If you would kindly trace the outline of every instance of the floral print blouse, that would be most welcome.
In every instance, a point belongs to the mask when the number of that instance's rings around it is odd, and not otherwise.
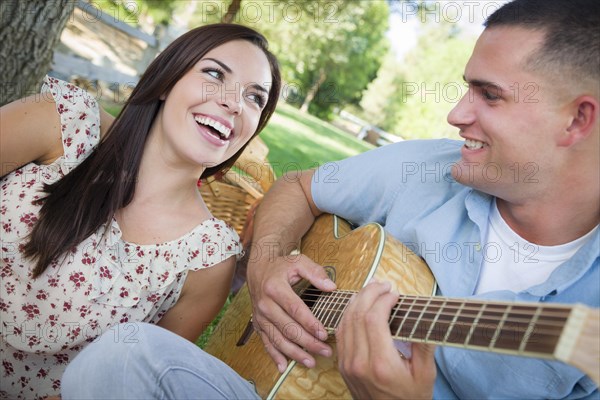
[[[84,160],[100,141],[99,105],[90,94],[71,84],[46,76],[41,96],[52,96],[60,115],[64,155],[49,165],[28,164],[3,177],[0,182],[0,224],[1,244],[0,269],[0,317],[1,325],[0,348],[0,398],[39,398],[59,394],[61,376],[67,364],[87,344],[116,324],[141,321],[155,323],[177,302],[188,271],[210,267],[242,251],[238,235],[222,221],[210,218],[179,239],[155,245],[139,245],[123,241],[117,220],[110,221],[63,258],[52,263],[38,279],[31,279],[32,263],[21,255],[19,249],[35,222],[40,206],[31,203],[42,195],[43,184],[55,182]]]

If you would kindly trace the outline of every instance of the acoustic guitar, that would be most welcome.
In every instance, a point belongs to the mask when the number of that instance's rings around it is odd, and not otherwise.
[[[600,382],[600,352],[599,348],[600,310],[578,305],[569,306],[554,304],[497,302],[434,297],[436,286],[430,270],[422,259],[384,231],[380,225],[372,223],[353,230],[347,222],[335,216],[324,215],[318,218],[302,240],[300,251],[325,268],[340,289],[329,293],[320,291],[306,285],[296,288],[297,292],[330,333],[335,331],[350,297],[373,278],[390,281],[395,289],[402,294],[392,312],[389,323],[393,337],[401,341],[434,343],[440,345],[562,361],[578,368],[590,376],[596,383]],[[334,350],[334,356],[329,358],[316,356],[316,367],[311,370],[292,360],[284,373],[280,374],[267,353],[259,336],[251,327],[252,308],[247,286],[244,286],[232,301],[205,348],[207,352],[221,359],[243,377],[255,384],[258,394],[263,398],[352,398],[337,368],[334,337],[330,335],[328,342]],[[282,328],[288,336],[297,331],[296,325]]]

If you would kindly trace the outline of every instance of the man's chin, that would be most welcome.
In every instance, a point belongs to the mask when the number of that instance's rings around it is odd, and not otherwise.
[[[452,166],[451,173],[452,178],[457,182],[463,185],[478,189],[482,184],[480,179],[482,172],[480,168],[476,168],[478,163],[469,162],[465,163],[462,159],[456,163]]]

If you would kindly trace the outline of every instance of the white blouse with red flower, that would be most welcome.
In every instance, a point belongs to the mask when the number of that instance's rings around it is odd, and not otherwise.
[[[31,279],[32,263],[21,255],[19,248],[35,223],[40,207],[31,203],[42,195],[43,184],[55,182],[84,160],[99,142],[100,132],[99,106],[91,94],[65,82],[46,76],[41,96],[52,96],[60,113],[64,155],[49,165],[28,164],[1,178],[0,221],[1,244],[0,271],[0,319],[1,323],[0,354],[2,365],[0,376],[0,398],[37,398],[59,394],[61,376],[68,362],[87,344],[118,323],[141,321],[155,323],[177,302],[188,271],[210,267],[242,252],[238,235],[222,221],[213,218],[205,221],[180,239],[156,245],[138,245],[122,241],[120,228],[114,219],[86,239],[64,258],[53,262],[38,279]],[[126,335],[132,332],[115,332],[114,335]]]

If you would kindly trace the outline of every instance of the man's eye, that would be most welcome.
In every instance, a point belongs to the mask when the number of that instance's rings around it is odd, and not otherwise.
[[[499,89],[495,88],[485,89],[486,88],[482,89],[482,95],[486,100],[491,101],[495,101],[500,99],[500,96]]]

